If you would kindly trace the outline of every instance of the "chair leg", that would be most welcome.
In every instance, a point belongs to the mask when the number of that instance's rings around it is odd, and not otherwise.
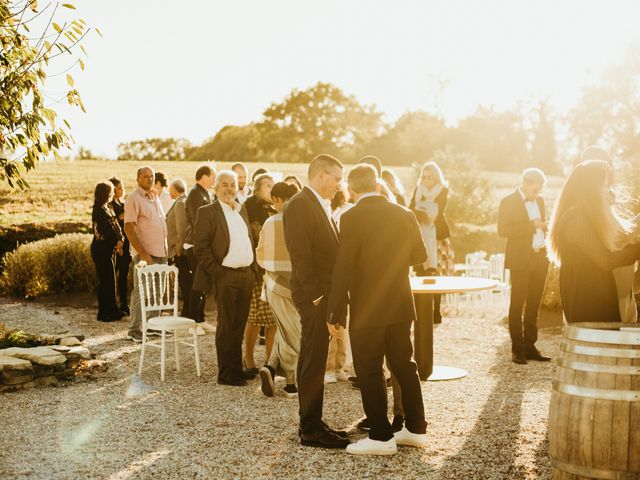
[[[161,381],[165,381],[165,356],[166,334],[165,336],[166,332],[164,329],[160,332],[162,333],[161,338]]]
[[[142,332],[142,341],[140,357],[138,373],[139,376],[141,376],[143,368],[144,357],[146,344],[146,332]]]
[[[194,327],[193,332],[194,352],[195,356],[196,370],[197,376],[200,377],[201,375],[200,362],[199,353],[198,340],[197,329],[195,328]]]
[[[174,345],[175,355],[176,371],[178,372],[180,371],[179,350],[179,341],[178,334],[181,330],[177,329],[175,330],[174,331]]]

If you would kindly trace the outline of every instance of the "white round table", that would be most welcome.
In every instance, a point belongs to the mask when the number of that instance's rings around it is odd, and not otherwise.
[[[466,370],[455,367],[434,366],[433,361],[433,295],[438,294],[464,293],[488,290],[497,287],[497,281],[485,278],[469,277],[454,277],[443,276],[439,277],[410,277],[411,286],[415,301],[417,317],[414,326],[414,357],[418,366],[418,372],[421,380],[435,381],[462,378],[468,374]]]

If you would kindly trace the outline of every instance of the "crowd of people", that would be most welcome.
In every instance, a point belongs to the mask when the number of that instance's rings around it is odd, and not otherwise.
[[[343,163],[330,155],[319,155],[310,162],[306,187],[296,176],[280,176],[261,168],[251,174],[241,162],[218,172],[210,164],[198,167],[191,190],[182,178],[171,179],[145,165],[137,171],[137,188],[125,199],[123,180],[116,178],[96,185],[92,217],[94,236],[91,250],[98,278],[98,321],[114,321],[130,314],[129,339],[142,341],[140,301],[136,275],[131,296],[127,301],[127,277],[130,265],[174,263],[178,269],[183,316],[196,320],[200,335],[215,331],[219,384],[240,388],[259,375],[263,394],[274,397],[276,375],[285,377],[284,394],[299,398],[301,445],[345,449],[351,454],[396,454],[398,445],[426,446],[426,425],[423,400],[409,332],[416,315],[409,280],[410,268],[418,275],[453,275],[453,254],[446,212],[449,191],[445,175],[436,162],[425,163],[413,193],[407,197],[401,181],[374,156],[365,157],[349,172],[345,183]],[[634,266],[640,255],[635,223],[624,216],[613,192],[612,165],[604,149],[588,149],[567,180],[554,209],[548,229],[544,201],[540,194],[546,182],[544,172],[535,168],[524,170],[520,187],[500,202],[497,233],[506,238],[505,266],[512,272],[509,318],[513,362],[549,361],[537,348],[537,318],[550,258],[560,266],[560,287],[566,321],[637,321],[634,293]],[[359,424],[370,436],[352,444],[346,432],[333,429],[322,419],[324,384],[347,379],[346,362],[350,350],[366,417]],[[394,422],[388,421],[385,370],[388,366],[394,385]],[[213,295],[217,309],[216,327],[205,321],[205,302]],[[261,331],[266,345],[264,361],[257,363],[254,352]],[[441,321],[440,298],[434,298],[434,321]]]

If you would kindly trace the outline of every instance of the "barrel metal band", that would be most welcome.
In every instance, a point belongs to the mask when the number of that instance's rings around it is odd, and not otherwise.
[[[586,398],[619,401],[629,401],[640,402],[640,391],[617,390],[613,390],[593,388],[583,387],[571,384],[562,383],[557,380],[553,380],[553,390],[570,395]]]
[[[596,343],[632,345],[640,345],[640,328],[638,332],[626,331],[622,332],[618,330],[620,324],[616,323],[611,324],[601,323],[584,323],[582,324],[569,324],[565,326],[564,332],[564,336],[571,339]]]
[[[617,470],[599,469],[582,465],[571,464],[554,458],[550,458],[552,467],[564,472],[578,476],[583,477],[606,480],[638,480],[640,477],[640,472],[633,472]]]
[[[588,372],[613,374],[620,375],[640,375],[640,366],[616,365],[597,364],[585,362],[574,361],[563,358],[558,359],[558,366],[570,369]]]
[[[565,342],[561,342],[561,350],[571,353],[590,356],[601,357],[629,358],[633,359],[636,358],[640,358],[640,349],[635,350],[629,349],[622,349],[599,347],[595,347]]]

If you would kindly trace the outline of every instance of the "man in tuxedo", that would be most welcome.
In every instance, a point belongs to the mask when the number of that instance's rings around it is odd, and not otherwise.
[[[411,323],[417,318],[409,278],[410,266],[424,263],[427,259],[427,252],[414,214],[410,210],[390,202],[379,194],[378,176],[374,167],[368,164],[359,164],[350,171],[348,178],[349,188],[355,194],[356,204],[341,217],[341,231],[338,255],[332,277],[328,306],[328,328],[331,335],[340,335],[344,327],[344,316],[347,306],[347,291],[350,305],[350,323],[349,330],[355,371],[359,380],[364,411],[371,424],[369,437],[348,446],[347,452],[353,454],[389,455],[397,453],[397,445],[426,446],[426,422],[421,388],[416,364],[412,359],[413,350],[410,335]],[[384,355],[402,390],[402,403],[405,414],[406,426],[394,434],[387,416],[387,393],[383,370]]]
[[[291,288],[293,302],[301,317],[301,344],[297,371],[300,421],[299,436],[302,445],[329,448],[345,448],[349,443],[346,433],[331,429],[322,419],[324,376],[327,358],[329,339],[325,321],[327,302],[331,278],[338,248],[338,232],[331,216],[330,201],[338,190],[342,177],[343,166],[336,158],[321,153],[313,159],[308,170],[308,185],[292,198],[285,207],[283,217],[286,244],[290,255],[292,267]]]
[[[193,319],[204,326],[204,311],[206,300],[206,293],[210,290],[200,290],[193,288],[193,281],[196,274],[198,262],[193,249],[193,238],[197,212],[200,207],[210,204],[212,200],[208,190],[213,187],[216,177],[216,171],[208,165],[203,165],[197,169],[195,176],[196,183],[190,191],[186,199],[186,233],[184,243],[184,251],[186,256],[189,261],[191,272],[190,281],[186,286],[188,291],[187,295],[189,295],[188,301],[189,307],[188,317]]]
[[[198,262],[193,288],[198,291],[206,291],[211,284],[215,285],[218,314],[216,333],[216,345],[218,364],[218,384],[236,386],[248,385],[246,380],[254,378],[255,374],[249,374],[243,371],[242,362],[242,338],[249,311],[256,266],[248,219],[244,210],[239,203],[235,201],[237,190],[237,177],[233,171],[220,171],[216,179],[216,201],[198,209],[193,237],[194,249]]]
[[[527,360],[550,361],[549,357],[542,355],[535,345],[537,338],[537,319],[548,270],[548,262],[545,245],[545,234],[547,230],[544,199],[539,195],[547,180],[543,172],[536,168],[529,168],[523,171],[521,187],[500,202],[498,217],[498,234],[507,238],[505,257],[505,268],[510,269],[511,291],[509,314],[509,328],[512,344],[512,361],[518,364],[526,364]]]

